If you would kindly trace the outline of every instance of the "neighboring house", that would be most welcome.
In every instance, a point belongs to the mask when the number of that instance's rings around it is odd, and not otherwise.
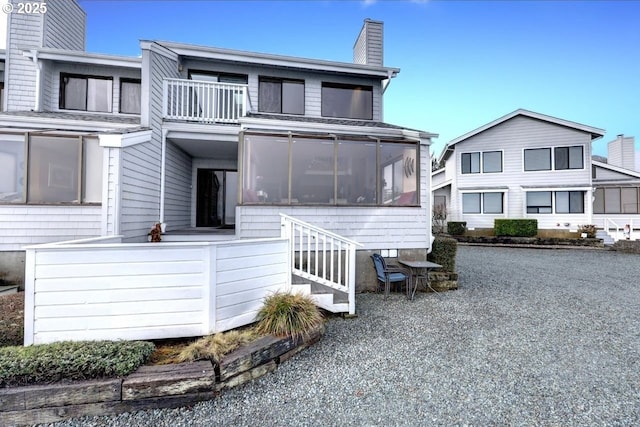
[[[608,157],[606,163],[602,161],[592,160],[593,210],[593,223],[600,228],[606,229],[617,234],[616,238],[626,238],[619,233],[624,233],[625,225],[635,230],[640,229],[640,173],[635,168],[635,141],[633,137],[626,137],[619,135],[616,139],[608,143]]]
[[[347,63],[247,52],[169,42],[141,41],[141,59],[85,53],[85,14],[75,1],[52,1],[45,15],[9,15],[3,110],[0,120],[0,272],[20,263],[25,245],[96,236],[122,235],[125,242],[146,242],[148,232],[157,221],[166,224],[166,240],[240,239],[281,236],[281,212],[362,243],[357,266],[357,282],[375,285],[369,250],[403,250],[414,256],[425,256],[431,245],[429,147],[433,134],[383,122],[383,93],[400,69],[383,66],[383,23],[367,19],[354,47],[354,63]]]
[[[492,229],[496,218],[537,218],[539,229],[575,231],[580,225],[591,224],[593,220],[592,189],[591,142],[603,136],[604,130],[525,110],[520,109],[453,140],[445,148],[437,161],[444,163],[444,168],[432,172],[432,190],[435,204],[443,204],[447,207],[450,221],[465,221],[469,229]]]

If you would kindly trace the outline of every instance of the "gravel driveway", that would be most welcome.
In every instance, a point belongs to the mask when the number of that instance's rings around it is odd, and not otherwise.
[[[59,426],[274,426],[501,425],[590,425],[640,425],[640,256],[599,250],[518,249],[459,246],[458,251],[459,290],[440,294],[419,294],[412,303],[400,295],[392,295],[386,302],[380,294],[357,295],[358,319],[334,318],[328,322],[325,338],[283,365],[274,373],[224,394],[218,398],[183,409],[146,411],[109,417],[86,418],[55,424]]]

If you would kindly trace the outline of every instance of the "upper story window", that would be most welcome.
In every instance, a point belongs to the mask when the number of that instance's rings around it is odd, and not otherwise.
[[[532,171],[551,170],[551,148],[541,148],[537,149],[524,149],[524,171]]]
[[[572,146],[570,147],[557,147],[554,149],[555,165],[554,165],[556,170],[573,169],[583,169],[583,146]]]
[[[141,79],[130,79],[120,78],[120,106],[119,110],[121,113],[140,114],[141,108]]]
[[[263,112],[304,115],[304,81],[261,77],[259,81],[259,94],[258,107],[259,111]]]
[[[583,146],[568,146],[566,147],[545,148],[529,149],[524,149],[524,171],[530,171],[559,170],[580,169],[584,169],[584,163]]]
[[[486,152],[482,152],[462,153],[461,157],[462,163],[462,174],[473,174],[482,172],[483,173],[493,173],[502,172],[502,151],[488,151]]]
[[[322,87],[321,114],[325,117],[334,117],[372,120],[373,116],[373,88],[369,86],[352,85],[323,82]]]
[[[59,109],[78,110],[96,112],[112,112],[113,85],[113,81],[111,77],[106,77],[90,76],[66,74],[62,73],[60,77],[60,94]]]

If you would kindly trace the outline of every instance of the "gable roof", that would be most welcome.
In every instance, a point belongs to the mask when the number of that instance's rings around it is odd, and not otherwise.
[[[628,176],[631,179],[640,179],[640,172],[623,168],[621,167],[598,161],[592,159],[592,165],[594,166]]]
[[[445,146],[440,156],[439,161],[448,158],[448,153],[451,153],[454,145],[518,116],[522,116],[543,121],[565,127],[589,133],[592,141],[603,136],[605,131],[601,129],[562,119],[523,109],[519,109],[506,115],[452,140]]]

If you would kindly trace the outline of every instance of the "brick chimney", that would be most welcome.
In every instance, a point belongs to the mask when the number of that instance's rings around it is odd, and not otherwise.
[[[383,66],[383,21],[375,21],[367,18],[357,38],[353,48],[353,63],[360,64],[378,66]]]

